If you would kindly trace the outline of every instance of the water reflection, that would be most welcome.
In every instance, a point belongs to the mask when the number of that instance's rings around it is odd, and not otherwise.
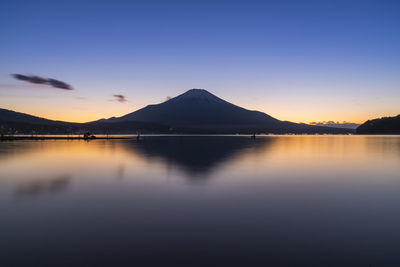
[[[0,160],[10,158],[21,153],[29,153],[34,151],[37,150],[39,142],[20,142],[4,141],[0,141]]]
[[[125,164],[122,163],[118,165],[116,172],[116,177],[119,179],[123,179],[125,172]]]
[[[252,140],[247,137],[191,137],[146,137],[140,142],[126,140],[58,141],[0,143],[0,230],[0,266],[275,266],[400,266],[400,256],[398,252],[400,195],[400,138],[387,136],[265,136]],[[23,197],[26,201],[14,201]]]
[[[172,168],[176,168],[185,172],[187,177],[195,179],[210,177],[213,172],[217,171],[219,167],[222,167],[238,156],[243,156],[244,153],[248,153],[267,150],[269,146],[276,140],[272,138],[265,138],[251,139],[247,136],[243,137],[233,136],[215,136],[211,137],[191,136],[187,136],[169,137],[165,136],[163,137],[147,137],[139,143],[133,142],[127,144],[123,147],[130,149],[134,153],[138,154],[146,158],[150,161],[160,161],[164,163],[168,169]]]

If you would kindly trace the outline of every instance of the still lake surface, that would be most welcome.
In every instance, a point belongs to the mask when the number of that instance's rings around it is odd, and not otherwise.
[[[145,136],[143,140],[110,140],[74,141],[58,140],[0,142],[0,266],[400,266],[400,136],[263,136],[253,140],[246,136]]]

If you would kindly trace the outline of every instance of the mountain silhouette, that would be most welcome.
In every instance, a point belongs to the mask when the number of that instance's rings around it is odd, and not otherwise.
[[[358,134],[400,134],[400,115],[398,115],[394,117],[385,117],[378,119],[369,120],[363,124],[359,126],[356,130],[357,135]]]
[[[29,134],[33,133],[42,134],[76,134],[89,131],[89,132],[102,134],[109,133],[123,133],[127,134],[139,131],[143,133],[168,133],[169,127],[165,125],[161,125],[150,123],[133,121],[109,123],[107,122],[97,121],[85,123],[78,123],[50,120],[27,114],[0,108],[0,134],[9,134],[20,133]]]
[[[294,123],[285,121],[281,121],[263,112],[248,110],[228,102],[218,97],[203,89],[191,89],[186,92],[176,97],[170,99],[160,104],[150,105],[121,117],[108,119],[103,121],[111,122],[138,121],[167,125],[172,129],[178,132],[191,133],[277,133],[348,133],[354,131],[350,129],[341,129],[307,125]]]
[[[149,105],[141,109],[134,112],[112,120],[117,121],[126,121],[133,120],[167,124],[173,127],[202,127],[218,128],[224,126],[240,125],[246,127],[256,126],[261,124],[278,125],[278,120],[264,113],[257,111],[251,111],[232,104],[214,95],[203,89],[192,89],[163,103],[155,105]]]
[[[6,109],[1,109],[0,107],[0,121],[8,121],[25,123],[38,124],[57,124],[64,123],[61,121],[49,120],[47,119],[35,116]]]

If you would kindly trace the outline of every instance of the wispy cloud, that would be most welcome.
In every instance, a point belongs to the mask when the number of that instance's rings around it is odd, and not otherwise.
[[[121,103],[123,103],[127,101],[126,97],[124,95],[120,94],[116,94],[112,96],[116,98],[115,100]]]
[[[15,79],[35,84],[38,84],[50,86],[54,88],[65,90],[73,90],[73,88],[68,84],[62,81],[50,78],[44,78],[39,76],[31,75],[33,76],[18,74],[11,74]]]
[[[354,129],[358,127],[359,125],[359,124],[351,122],[343,121],[344,122],[334,121],[323,121],[319,122],[312,122],[308,123],[311,125],[320,126],[332,127],[343,128],[350,128]]]
[[[160,104],[161,103],[165,102],[171,99],[173,97],[170,96],[168,96],[160,100]]]

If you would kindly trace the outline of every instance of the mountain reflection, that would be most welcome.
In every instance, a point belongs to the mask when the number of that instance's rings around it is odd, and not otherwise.
[[[262,138],[252,139],[246,136],[179,136],[151,137],[147,136],[139,142],[131,142],[125,146],[150,161],[157,160],[165,163],[167,167],[175,167],[185,172],[189,178],[205,178],[220,167],[241,154],[250,151],[258,150],[263,151],[275,140],[271,138]]]

